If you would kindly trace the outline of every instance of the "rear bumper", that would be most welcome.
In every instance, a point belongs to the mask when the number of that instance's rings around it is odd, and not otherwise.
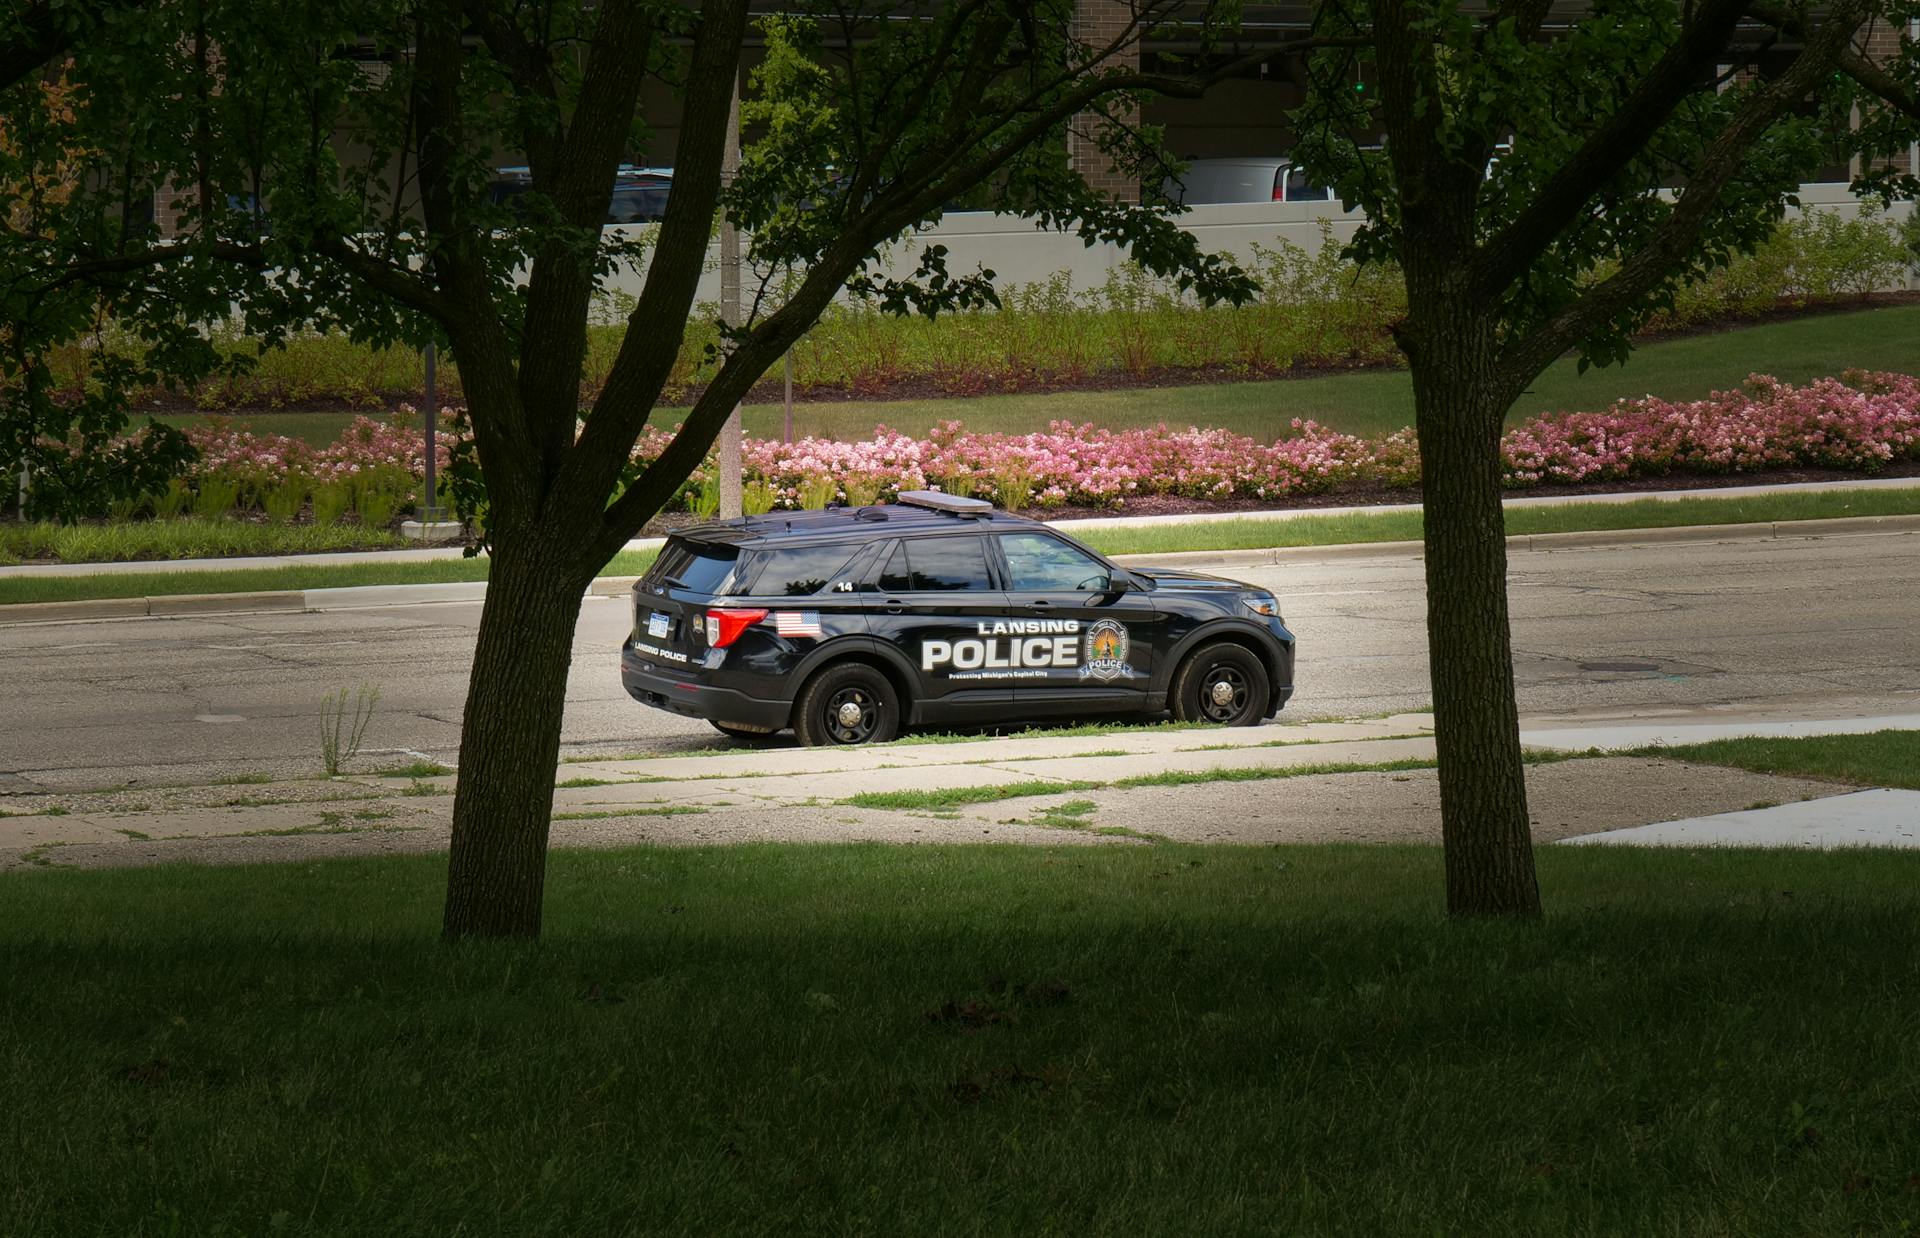
[[[640,703],[684,716],[774,730],[786,727],[790,721],[791,702],[756,698],[734,689],[710,685],[645,669],[631,651],[622,653],[622,683],[631,696]]]

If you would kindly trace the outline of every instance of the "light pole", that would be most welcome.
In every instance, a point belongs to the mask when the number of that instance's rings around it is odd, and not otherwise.
[[[743,514],[741,409],[736,402],[723,428],[718,444],[719,492],[719,516],[723,519],[737,518]],[[720,263],[722,318],[729,328],[739,328],[741,317],[740,235],[732,219],[723,215],[720,237]],[[740,160],[738,71],[736,66],[729,108],[729,116],[722,158],[722,185],[730,188],[736,179]],[[728,340],[727,353],[731,353],[734,341]]]
[[[424,381],[423,409],[425,456],[425,492],[420,515],[422,524],[431,524],[439,520],[440,512],[437,502],[437,479],[436,475],[437,453],[436,435],[437,429],[437,395],[436,372],[437,348],[435,341],[430,338],[423,351]]]

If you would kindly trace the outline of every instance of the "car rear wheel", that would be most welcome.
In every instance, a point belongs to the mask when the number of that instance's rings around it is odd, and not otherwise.
[[[1256,725],[1266,717],[1271,691],[1267,670],[1259,657],[1241,645],[1223,642],[1202,646],[1181,665],[1173,685],[1171,707],[1176,720],[1236,726]]]
[[[809,746],[865,744],[891,741],[898,733],[901,715],[898,695],[884,674],[869,666],[857,663],[842,663],[820,672],[804,686],[795,708],[794,729],[801,743]]]

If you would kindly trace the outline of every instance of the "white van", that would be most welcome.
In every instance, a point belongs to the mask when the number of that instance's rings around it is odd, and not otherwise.
[[[1335,197],[1329,187],[1313,184],[1302,170],[1296,168],[1289,160],[1275,156],[1194,159],[1180,178],[1169,177],[1163,188],[1168,197],[1187,205],[1264,202],[1329,202]]]

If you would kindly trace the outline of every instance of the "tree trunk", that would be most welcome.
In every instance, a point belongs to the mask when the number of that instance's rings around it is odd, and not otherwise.
[[[464,712],[443,929],[446,936],[537,937],[541,929],[544,876],[557,757],[572,644],[584,587],[533,539],[522,535],[495,545]]]
[[[1504,409],[1497,408],[1492,375],[1496,352],[1493,320],[1453,301],[1427,317],[1412,359],[1425,514],[1425,557],[1431,682],[1435,709],[1448,907],[1451,916],[1539,916],[1540,910],[1518,727],[1506,586],[1506,555],[1498,447]]]

